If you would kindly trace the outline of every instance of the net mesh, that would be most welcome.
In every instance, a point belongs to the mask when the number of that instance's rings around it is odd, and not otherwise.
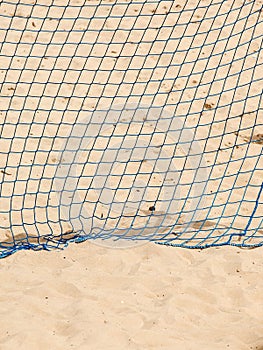
[[[89,239],[102,244],[134,244],[151,241],[162,244],[191,248],[202,248],[220,245],[235,245],[243,247],[255,247],[263,244],[262,213],[262,186],[262,70],[262,1],[217,1],[213,0],[167,1],[88,1],[10,0],[3,0],[0,5],[1,70],[0,131],[1,172],[0,177],[0,256],[4,257],[20,249],[43,249],[62,248],[70,242],[79,242]]]

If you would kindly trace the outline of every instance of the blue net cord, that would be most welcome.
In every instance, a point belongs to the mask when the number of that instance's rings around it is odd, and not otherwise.
[[[0,116],[0,256],[4,257],[22,249],[47,250],[66,247],[68,243],[89,240],[99,244],[114,247],[132,246],[149,242],[188,248],[202,248],[227,245],[251,248],[263,245],[262,210],[262,146],[263,142],[262,125],[263,120],[262,105],[262,6],[259,1],[142,1],[67,1],[46,1],[15,0],[0,2],[0,79],[1,83]]]

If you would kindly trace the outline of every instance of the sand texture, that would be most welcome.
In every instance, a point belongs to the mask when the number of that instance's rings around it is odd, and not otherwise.
[[[19,252],[1,261],[1,325],[0,348],[4,350],[54,349],[131,350],[151,349],[166,350],[180,349],[185,350],[220,350],[224,349],[239,350],[263,350],[263,309],[262,304],[263,272],[262,249],[244,250],[235,247],[213,248],[200,251],[166,247],[152,244],[137,248],[122,250],[107,249],[86,243],[71,246],[64,251],[42,252]]]
[[[62,349],[95,350],[200,350],[263,350],[263,273],[262,248],[252,249],[263,244],[262,211],[262,70],[262,1],[224,0],[157,1],[5,0],[0,3],[0,37],[1,45],[0,68],[0,252],[2,257],[16,253],[0,261],[1,301],[0,350]],[[133,248],[119,249],[108,239],[113,236],[124,239],[126,246],[136,235],[140,244]],[[121,106],[139,106],[139,112],[132,117]],[[63,247],[70,241],[80,241],[88,238],[92,240],[79,244],[72,242],[66,250],[53,249]],[[186,249],[145,242],[152,240],[160,243],[198,249]],[[155,108],[155,112],[148,115],[142,107]],[[226,244],[244,246],[248,248],[221,246]],[[156,109],[161,108],[161,117],[157,118]],[[82,150],[76,159],[76,149]],[[80,134],[84,141],[78,144]],[[211,245],[219,247],[200,249]]]

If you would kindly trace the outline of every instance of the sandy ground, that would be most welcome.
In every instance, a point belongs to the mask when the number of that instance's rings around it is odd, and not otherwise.
[[[144,349],[170,350],[174,349],[193,350],[229,349],[234,350],[263,350],[263,314],[262,299],[263,275],[262,248],[247,251],[232,247],[195,251],[149,244],[138,248],[122,250],[114,250],[103,248],[87,243],[72,245],[64,251],[40,252],[21,252],[1,261],[1,319],[0,348],[4,350],[15,349],[90,349],[94,350],[123,349],[139,350]]]
[[[165,105],[185,122],[185,126],[193,130],[206,159],[209,174],[207,210],[200,210],[207,225],[194,224],[195,231],[182,237],[184,241],[195,233],[200,242],[211,233],[209,245],[219,239],[222,244],[230,237],[223,234],[243,230],[254,210],[254,215],[243,241],[248,244],[262,244],[262,231],[256,231],[262,224],[261,203],[255,211],[255,202],[262,179],[262,129],[262,114],[257,113],[262,106],[262,72],[254,66],[263,62],[260,52],[262,28],[258,25],[262,1],[234,1],[185,1],[183,6],[171,1],[132,2],[129,6],[124,2],[102,1],[99,7],[97,1],[88,1],[89,6],[81,7],[83,2],[75,0],[66,9],[63,1],[42,1],[25,0],[19,4],[14,0],[1,3],[1,37],[3,41],[0,76],[1,84],[1,168],[0,241],[12,246],[14,239],[33,244],[44,243],[46,235],[64,233],[71,228],[68,222],[62,224],[58,212],[59,205],[52,182],[63,137],[67,137],[69,126],[83,119],[87,113],[112,103],[139,102],[160,106]],[[223,247],[204,250],[189,250],[150,244],[128,249],[108,249],[86,242],[81,244],[72,244],[64,251],[41,252],[22,251],[0,261],[1,298],[0,349],[77,349],[100,350],[121,349],[196,350],[202,349],[263,350],[263,315],[262,298],[263,276],[262,249],[245,250],[233,247]],[[98,216],[101,225],[113,224],[101,212],[93,192],[88,209]],[[240,237],[233,238],[232,243],[240,243]],[[190,172],[184,179],[191,183]],[[87,31],[87,18],[92,18]],[[142,219],[148,221],[149,212]]]

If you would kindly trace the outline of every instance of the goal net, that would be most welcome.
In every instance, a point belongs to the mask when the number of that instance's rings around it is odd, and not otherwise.
[[[132,246],[151,241],[162,244],[191,248],[201,248],[223,245],[236,245],[242,247],[255,247],[263,244],[262,215],[263,211],[262,158],[263,132],[262,91],[263,56],[262,51],[263,16],[261,1],[192,0],[188,1],[125,0],[36,0],[3,0],[0,4],[0,153],[0,255],[4,257],[20,249],[43,249],[62,248],[70,242],[92,241],[98,244],[114,247]]]

